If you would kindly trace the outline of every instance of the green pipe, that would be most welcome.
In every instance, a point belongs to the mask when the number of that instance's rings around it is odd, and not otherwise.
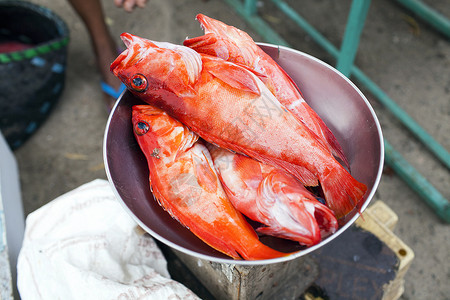
[[[423,198],[426,202],[436,213],[441,219],[450,224],[450,203],[423,177],[396,151],[392,147],[385,139],[384,143],[385,147],[385,161],[409,186],[412,189]]]
[[[306,31],[306,33],[312,37],[318,44],[334,57],[339,57],[339,50],[333,45],[319,32],[312,26],[302,17],[291,8],[288,4],[283,1],[277,0],[272,0],[273,3],[285,14],[290,18],[299,26]]]
[[[450,20],[435,10],[418,0],[396,0],[401,4],[428,23],[437,30],[444,34],[448,38],[450,38]]]
[[[257,12],[257,0],[245,0],[244,5],[244,9],[245,13],[249,16],[252,16],[256,14]]]
[[[235,8],[236,12],[254,29],[257,34],[261,36],[264,40],[269,41],[274,44],[289,47],[289,44],[265,22],[259,17],[256,14],[251,16],[248,13],[247,9],[241,1],[235,0],[224,0],[227,4]]]
[[[337,59],[336,69],[337,69],[346,76],[350,78],[351,71],[354,64],[354,59],[356,55],[358,48],[360,40],[360,36],[364,27],[365,22],[366,18],[370,5],[371,1],[369,0],[363,1],[353,1],[351,7],[345,31],[340,49],[340,53]]]
[[[351,71],[355,78],[368,88],[380,101],[384,106],[394,114],[406,128],[410,130],[416,137],[420,141],[448,168],[450,169],[450,153],[431,136],[426,131],[386,94],[369,78],[358,68],[353,65]],[[307,22],[293,9],[281,0],[272,0],[280,10],[290,17],[294,22],[302,28],[321,46],[334,57],[338,58],[342,53],[316,29]],[[273,43],[270,39],[266,41]],[[263,34],[262,38],[267,38]],[[353,1],[357,3],[361,1]]]

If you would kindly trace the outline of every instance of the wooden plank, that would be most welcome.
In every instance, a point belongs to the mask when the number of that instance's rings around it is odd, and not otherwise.
[[[364,215],[370,214],[371,217],[375,219],[375,221],[379,224],[381,224],[388,228],[391,231],[393,231],[398,221],[398,217],[393,210],[382,201],[376,201],[376,202],[370,205],[368,209],[364,212]],[[357,221],[360,222],[362,221]]]
[[[352,226],[336,239],[311,254],[318,264],[320,276],[315,282],[315,285],[321,288],[330,299],[350,300],[357,299],[368,299],[379,300],[383,299],[383,287],[395,279],[397,271],[398,259],[394,252],[385,244],[381,241],[372,233],[357,226]]]
[[[375,235],[395,253],[399,261],[398,270],[395,279],[388,283],[383,287],[384,291],[384,295],[383,300],[394,300],[399,298],[403,292],[404,277],[414,258],[414,254],[413,250],[397,237],[381,220],[386,220],[386,224],[389,226],[393,221],[389,216],[391,216],[393,212],[384,204],[379,204],[373,208],[369,207],[363,215],[363,218],[359,218],[356,222],[356,225],[369,231]]]

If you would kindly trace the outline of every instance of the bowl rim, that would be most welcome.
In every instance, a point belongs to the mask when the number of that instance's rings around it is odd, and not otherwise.
[[[155,232],[142,222],[130,209],[120,195],[113,182],[113,179],[109,168],[107,156],[107,147],[108,133],[113,116],[122,99],[126,93],[131,93],[125,89],[118,98],[108,117],[103,142],[103,156],[106,174],[111,187],[116,197],[122,206],[141,227],[154,238],[176,250],[196,258],[217,263],[239,265],[255,266],[256,265],[265,265],[290,261],[306,255],[326,245],[348,229],[355,222],[370,203],[377,189],[380,182],[384,163],[384,141],[381,126],[374,110],[365,96],[353,82],[334,67],[311,55],[295,49],[284,46],[257,42],[259,46],[274,48],[285,51],[289,51],[305,57],[325,67],[339,76],[347,82],[360,96],[365,103],[370,112],[375,124],[379,138],[380,150],[380,160],[378,166],[377,174],[371,190],[366,200],[361,207],[359,211],[334,233],[317,244],[282,257],[278,258],[259,260],[238,260],[230,258],[220,258],[199,253],[186,248],[168,240]]]

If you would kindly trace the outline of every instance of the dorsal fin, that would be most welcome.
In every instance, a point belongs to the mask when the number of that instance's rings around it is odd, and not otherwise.
[[[246,68],[217,58],[211,57],[206,58],[206,60],[204,56],[203,62],[203,66],[206,71],[213,75],[232,87],[253,93],[259,96],[261,92],[258,86],[258,78],[251,72]]]

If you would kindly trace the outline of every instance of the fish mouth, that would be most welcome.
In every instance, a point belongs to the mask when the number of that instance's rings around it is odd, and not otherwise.
[[[183,41],[183,45],[193,49],[200,49],[206,47],[215,45],[218,41],[216,35],[211,33],[201,36],[188,39],[187,39]]]
[[[121,34],[120,37],[123,42],[127,48],[131,45],[134,39],[132,34],[125,32]]]
[[[118,72],[119,70],[118,66],[122,64],[122,63],[126,58],[128,55],[128,49],[126,49],[120,54],[119,55],[113,62],[110,66],[110,71],[114,73],[117,77],[118,76]]]
[[[200,24],[201,29],[204,31],[208,30],[208,27],[212,27],[211,26],[208,21],[209,18],[206,16],[202,14],[198,14],[196,17],[196,19]]]
[[[120,69],[119,65],[120,66],[124,67],[127,63],[136,59],[138,55],[138,51],[133,51],[129,50],[132,49],[134,44],[142,46],[144,43],[144,39],[138,37],[126,32],[125,32],[120,35],[120,37],[127,48],[114,60],[110,67],[110,71],[114,73],[117,77]]]
[[[117,76],[118,71],[117,68],[126,58],[128,55],[128,49],[132,42],[132,35],[128,33],[122,33],[120,37],[121,37],[122,40],[127,48],[116,58],[110,66],[110,71],[114,73]]]
[[[218,20],[214,19],[202,14],[197,14],[196,19],[200,24],[201,29],[203,30],[205,34],[212,33],[219,35],[223,35],[227,36],[229,35],[228,30],[232,27]]]
[[[202,14],[197,14],[196,19],[200,24],[201,29],[203,30],[205,34],[212,33],[218,35],[228,35],[227,30],[227,25],[224,23],[218,20],[213,19],[207,16]]]

